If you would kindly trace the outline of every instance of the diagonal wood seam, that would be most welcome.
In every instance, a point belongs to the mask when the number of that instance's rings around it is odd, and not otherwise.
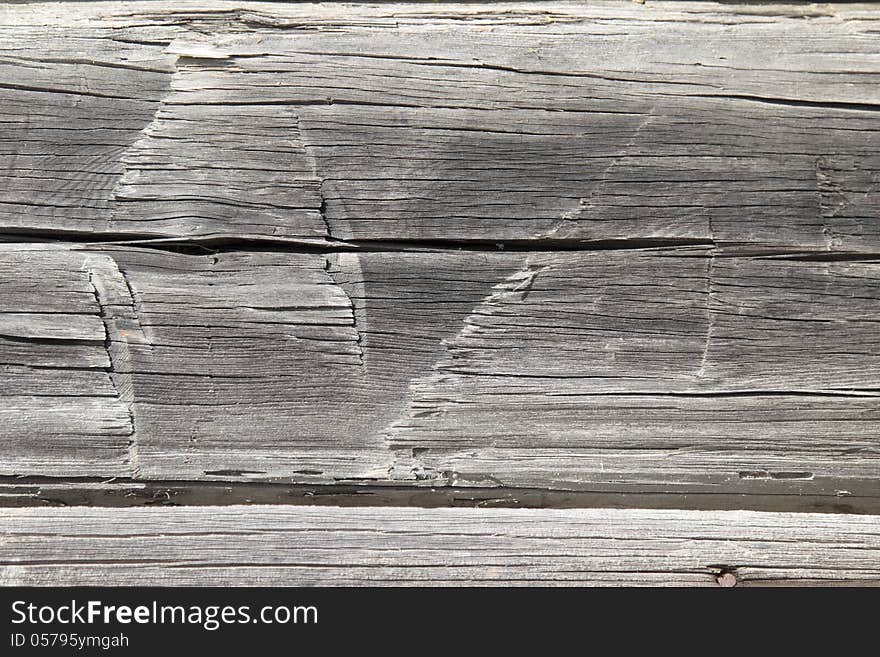
[[[134,293],[126,276],[111,256],[88,255],[84,261],[81,269],[86,272],[104,328],[105,336],[104,346],[109,359],[108,376],[120,402],[124,403],[128,411],[130,427],[128,456],[132,477],[137,478],[140,470],[138,451],[134,388],[132,374],[130,344],[143,345],[148,352],[152,351],[152,344],[140,324],[138,308]]]
[[[480,309],[493,307],[508,302],[522,303],[528,296],[537,276],[552,267],[552,265],[534,266],[531,256],[525,256],[521,267],[495,285],[489,295],[475,305],[468,316],[464,319],[462,328],[453,337],[440,341],[446,351],[431,367],[428,373],[411,381],[408,388],[409,407],[404,414],[392,422],[381,432],[394,456],[394,460],[388,472],[390,479],[406,479],[431,480],[441,484],[452,484],[456,478],[456,472],[439,472],[423,464],[417,451],[412,449],[401,449],[390,444],[391,433],[413,418],[417,410],[413,404],[416,397],[416,388],[420,385],[429,382],[451,364],[449,349],[456,341],[476,331],[474,324],[468,321],[472,317],[483,314]]]
[[[366,309],[364,304],[359,308],[351,294],[366,299],[362,283],[354,283],[350,280],[343,278],[346,271],[352,271],[357,274],[356,278],[360,278],[360,263],[357,254],[338,253],[328,255],[325,259],[324,269],[331,282],[342,291],[348,302],[351,314],[352,327],[354,331],[358,353],[359,365],[363,375],[366,371],[366,362],[361,325],[366,323]],[[357,316],[361,315],[360,322]]]

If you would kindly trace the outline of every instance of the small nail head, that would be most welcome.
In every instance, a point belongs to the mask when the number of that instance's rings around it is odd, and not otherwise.
[[[730,572],[723,572],[716,577],[716,580],[719,586],[726,588],[736,587],[737,582],[736,576]]]

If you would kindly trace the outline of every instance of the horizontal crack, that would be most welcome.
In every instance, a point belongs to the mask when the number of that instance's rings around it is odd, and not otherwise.
[[[497,486],[493,487],[433,486],[428,483],[404,485],[371,481],[364,482],[348,481],[335,484],[296,484],[268,481],[149,480],[126,478],[20,476],[0,475],[0,507],[44,506],[48,504],[105,507],[120,507],[166,505],[179,506],[265,504],[298,506],[393,507],[435,508],[440,507],[558,508],[627,508],[713,510],[745,509],[767,511],[880,514],[880,494],[837,493],[795,494],[767,488],[775,481],[741,479],[744,489],[735,495],[704,490],[690,490],[682,494],[646,484],[594,490],[579,490]]]
[[[801,99],[793,99],[778,97],[769,97],[745,94],[705,93],[694,93],[686,95],[690,97],[711,98],[740,100],[771,105],[797,107],[802,107],[876,112],[880,111],[880,104],[842,101],[828,101]]]
[[[113,246],[151,249],[188,255],[205,255],[241,251],[287,253],[319,253],[350,252],[365,253],[467,251],[478,252],[563,252],[655,249],[685,247],[718,247],[717,257],[761,257],[802,261],[855,261],[880,260],[880,252],[850,251],[812,251],[797,247],[763,246],[746,242],[726,242],[705,238],[628,238],[599,240],[579,238],[491,239],[342,239],[325,237],[281,238],[258,236],[230,236],[163,237],[150,234],[123,232],[93,232],[46,229],[17,229],[1,228],[0,244],[71,244],[97,248]]]
[[[513,252],[626,250],[698,246],[716,246],[713,240],[693,238],[637,238],[596,240],[572,238],[552,239],[547,238],[502,240],[484,239],[353,239],[344,240],[333,238],[275,238],[256,236],[211,236],[182,238],[128,233],[0,229],[0,243],[54,243],[63,242],[98,247],[114,245],[144,248],[196,255],[245,250],[254,251],[331,253],[341,251],[369,252],[476,251],[509,251]]]

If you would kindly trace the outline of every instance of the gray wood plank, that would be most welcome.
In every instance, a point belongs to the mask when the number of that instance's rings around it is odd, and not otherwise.
[[[671,253],[622,251],[526,255],[521,269],[498,284],[465,321],[429,375],[412,380],[410,409],[389,430],[390,445],[412,451],[412,460],[397,462],[398,475],[456,484],[569,487],[664,483],[696,489],[709,485],[732,491],[753,481],[784,482],[787,488],[830,484],[842,495],[875,476],[877,447],[872,437],[879,410],[872,348],[876,323],[870,311],[875,302],[876,262],[806,262],[760,258],[728,258],[709,252],[687,254],[678,249]]]
[[[114,384],[105,328],[97,302],[94,273],[98,268],[86,267],[87,257],[67,250],[24,246],[4,246],[0,258],[0,439],[0,471],[4,474],[33,474],[63,476],[127,476],[130,470],[128,465],[134,427],[129,408]],[[111,269],[114,263],[109,256],[94,255],[89,261]]]
[[[26,270],[0,284],[10,295],[24,287],[28,297],[38,301],[47,268],[54,268],[61,285],[76,287],[81,294],[54,316],[54,323],[28,335],[0,335],[2,361],[26,379],[32,395],[3,410],[17,419],[0,430],[16,439],[2,446],[2,474],[105,474],[108,466],[95,467],[93,473],[71,468],[65,457],[89,448],[96,436],[107,430],[105,415],[124,418],[123,444],[130,448],[111,473],[132,476],[186,478],[287,475],[301,478],[368,477],[387,470],[388,453],[359,433],[355,410],[364,380],[364,366],[350,298],[332,279],[323,254],[230,254],[197,257],[141,250],[107,252],[11,246],[0,248],[5,265]],[[66,369],[93,375],[81,398],[47,398]],[[89,335],[70,338],[70,316],[89,321]],[[35,463],[28,455],[41,446],[48,433],[56,450]],[[75,425],[59,413],[73,404],[85,418]],[[88,304],[82,315],[71,315],[79,300]],[[90,432],[78,427],[88,420],[96,425]],[[18,398],[15,386],[5,394]]]
[[[0,5],[0,242],[0,267],[0,585],[706,585],[880,584],[880,530],[879,513],[877,304],[880,300],[880,66],[877,6],[650,2],[344,5],[185,0],[178,2],[25,3]]]
[[[123,234],[138,236],[237,236],[291,240],[699,240],[772,249],[874,251],[878,244],[880,63],[874,42],[880,15],[872,6],[698,5],[683,3],[523,3],[511,5],[291,5],[217,1],[210,3],[85,3],[74,12],[51,12],[37,3],[5,6],[0,21],[0,68],[3,72],[0,159],[5,193],[0,202],[0,230],[24,232]]]
[[[227,507],[111,509],[6,509],[0,535],[0,582],[4,585],[98,585],[111,581],[120,585],[420,585],[424,586],[473,585],[611,585],[718,586],[718,580],[739,585],[880,584],[880,521],[877,517],[784,513],[581,509],[567,510],[263,507]]]
[[[393,456],[385,444],[383,428],[406,409],[407,382],[438,359],[443,338],[451,335],[494,281],[507,275],[509,258],[498,256],[423,257],[413,254],[381,255],[361,266],[360,256],[350,254],[224,253],[212,256],[196,256],[118,247],[32,246],[0,246],[0,267],[10,272],[0,289],[9,302],[0,315],[0,325],[37,317],[43,325],[28,324],[28,335],[0,335],[0,354],[10,377],[1,393],[11,400],[22,398],[24,407],[10,405],[7,412],[18,418],[6,431],[16,438],[0,456],[0,475],[101,475],[109,473],[86,462],[75,470],[52,452],[35,461],[25,456],[41,444],[48,429],[34,418],[47,414],[59,423],[51,429],[65,435],[64,418],[59,418],[58,395],[76,396],[85,419],[101,426],[100,403],[125,419],[125,444],[131,448],[111,474],[163,479],[273,479],[332,482],[341,479],[387,479]],[[54,447],[74,455],[93,439],[88,431]],[[71,340],[71,316],[92,332]],[[444,278],[458,288],[454,297],[436,283]],[[58,281],[41,279],[41,269],[48,268]],[[79,288],[81,297],[62,294],[67,287]],[[21,309],[57,311],[22,316]],[[460,276],[461,265],[472,260],[466,279]],[[426,264],[432,275],[421,279]],[[50,294],[41,299],[43,284]]]
[[[452,251],[332,253],[242,252],[190,255],[143,248],[55,244],[0,247],[0,296],[8,300],[0,315],[0,356],[7,375],[0,387],[5,403],[0,476],[111,475],[157,480],[266,481],[325,484],[349,482],[427,486],[497,487],[609,492],[824,495],[841,501],[880,494],[874,433],[880,410],[876,372],[878,261],[868,258],[829,261],[729,254],[702,247],[555,252]]]
[[[58,233],[105,232],[111,230],[113,190],[124,169],[121,157],[136,142],[159,108],[172,73],[174,58],[164,54],[161,44],[124,43],[108,25],[101,29],[76,29],[76,15],[89,11],[88,4],[55,13],[55,20],[42,20],[32,14],[41,10],[33,5],[3,6],[0,22],[0,152],[0,227],[4,232],[53,231]],[[64,15],[61,24],[51,24]]]

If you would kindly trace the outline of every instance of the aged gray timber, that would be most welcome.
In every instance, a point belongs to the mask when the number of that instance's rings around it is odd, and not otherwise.
[[[869,5],[770,6],[669,3],[541,3],[505,5],[314,5],[219,2],[82,3],[73,11],[63,5],[17,4],[0,8],[0,177],[0,229],[27,234],[75,234],[183,237],[240,236],[289,240],[589,240],[686,239],[787,249],[874,251],[880,242],[880,129],[880,55],[877,50],[878,11]]]
[[[880,298],[880,262],[867,257],[832,261],[724,254],[707,247],[552,252],[392,251],[353,253],[224,252],[193,256],[146,248],[53,244],[8,244],[0,248],[0,296],[8,300],[0,317],[0,354],[3,370],[0,476],[113,476],[159,480],[212,480],[320,483],[354,482],[668,493],[762,493],[877,497],[880,467],[874,435],[880,413],[878,323],[871,313]]]
[[[648,501],[714,495],[714,505],[772,509],[800,494],[796,508],[866,511],[880,500],[878,303],[880,299],[880,11],[872,5],[735,5],[609,2],[586,3],[317,5],[221,2],[18,4],[0,6],[0,240],[0,439],[2,500],[100,501],[100,494],[143,485],[204,503],[205,486],[244,484],[230,501],[277,500],[261,486],[373,486],[395,504],[402,489],[498,490],[503,504],[547,492],[549,504],[645,494]]]
[[[235,506],[151,509],[7,509],[0,531],[0,585],[99,585],[110,580],[121,585],[364,585],[617,585],[718,586],[718,580],[739,585],[880,584],[880,521],[877,517],[786,513],[580,509],[568,510],[357,508],[264,506],[258,508]]]

